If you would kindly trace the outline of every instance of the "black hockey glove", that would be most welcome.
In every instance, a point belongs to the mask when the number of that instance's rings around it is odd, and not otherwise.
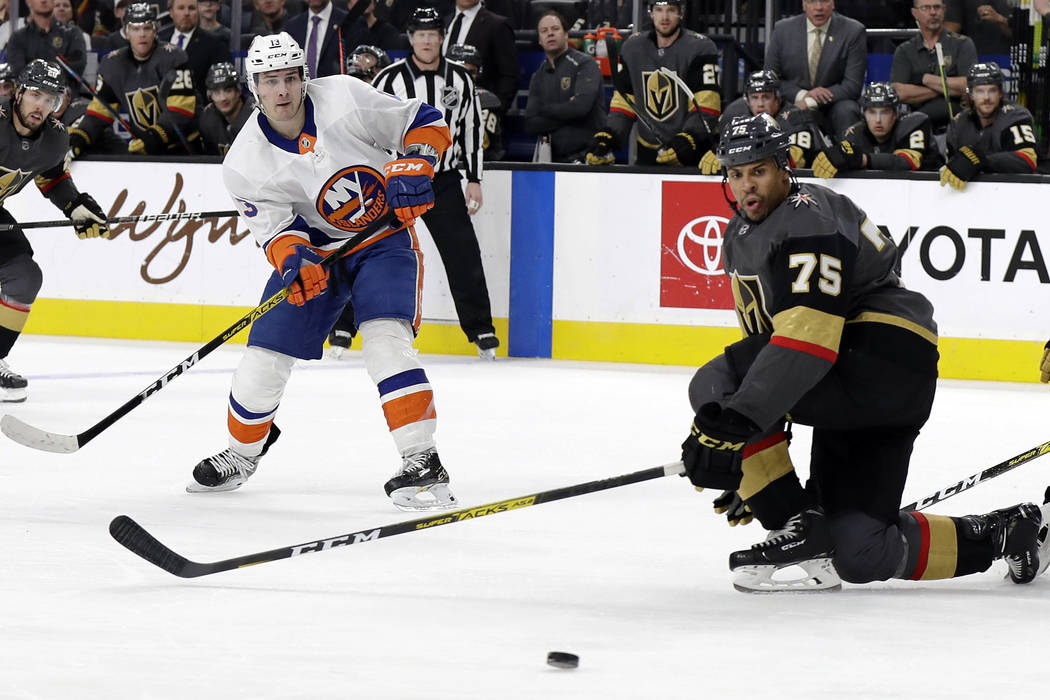
[[[682,444],[682,458],[688,478],[697,487],[733,490],[738,489],[742,475],[742,456],[745,443],[760,431],[749,419],[731,409],[723,409],[717,402],[710,402],[701,406],[694,419],[690,435]]]
[[[612,133],[603,130],[596,133],[594,135],[585,157],[586,161],[589,165],[605,165],[615,163],[615,156],[612,152],[614,141]]]
[[[167,152],[169,140],[166,132],[161,126],[154,124],[144,131],[140,137],[131,140],[128,145],[128,152],[140,155],[160,155]]]
[[[696,165],[699,161],[699,155],[696,140],[691,134],[681,132],[674,135],[665,147],[660,149],[655,159],[660,164],[673,166]]]
[[[725,513],[729,526],[744,525],[749,524],[753,519],[753,515],[748,505],[742,500],[737,492],[728,490],[724,492],[712,502],[713,508],[716,514],[720,514]]]
[[[1041,377],[1041,382],[1046,383],[1050,382],[1050,341],[1048,341],[1044,348],[1044,352],[1042,358],[1040,367]]]
[[[109,226],[106,222],[106,214],[92,197],[86,193],[80,193],[77,197],[65,205],[62,209],[63,213],[73,221],[76,234],[81,239],[102,237],[108,239],[110,232]]]
[[[84,130],[74,127],[68,128],[70,150],[74,158],[80,157],[86,149],[90,146],[91,142],[90,138]]]
[[[837,145],[824,149],[814,160],[812,168],[815,176],[823,178],[833,178],[841,170],[858,170],[863,168],[864,158],[863,153],[855,149],[849,141],[843,140]]]
[[[958,150],[941,170],[940,175],[940,182],[942,186],[946,184],[957,190],[963,190],[968,182],[974,178],[980,171],[982,162],[985,154],[976,146],[964,146]]]

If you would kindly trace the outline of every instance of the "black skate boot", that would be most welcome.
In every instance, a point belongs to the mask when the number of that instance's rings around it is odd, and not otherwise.
[[[333,359],[340,359],[351,346],[352,342],[354,336],[349,331],[333,329],[327,338],[330,345],[330,354]]]
[[[238,454],[229,448],[198,463],[193,471],[194,481],[186,486],[186,491],[191,493],[223,492],[235,490],[245,483],[255,472],[261,459],[281,434],[276,425],[272,425],[262,452],[258,456],[248,457]]]
[[[384,486],[386,494],[391,497],[395,507],[405,511],[433,510],[453,507],[457,502],[448,487],[449,481],[448,473],[442,465],[435,448],[403,457],[403,464],[395,475]]]
[[[841,581],[831,563],[831,539],[825,515],[820,508],[808,508],[789,519],[782,529],[770,532],[765,541],[754,545],[750,549],[733,552],[730,556],[730,569],[737,574],[733,587],[743,592],[771,592],[790,591],[799,592],[837,590],[841,588]],[[807,575],[794,579],[773,579],[777,571],[792,566],[800,566]]]
[[[975,515],[965,516],[962,520],[971,528],[970,535],[976,539],[990,537],[992,543],[994,559],[1003,559],[1007,562],[1009,578],[1015,583],[1022,584],[1031,582],[1046,566],[1040,567],[1040,543],[1038,539],[1042,523],[1042,515],[1040,509],[1032,503],[1023,503],[1012,507],[998,510],[984,515]]]
[[[27,396],[27,380],[12,370],[4,359],[0,359],[0,402],[22,402],[26,400]]]
[[[486,360],[494,360],[496,348],[500,345],[499,339],[492,333],[483,333],[478,335],[474,342],[477,345],[479,357]]]

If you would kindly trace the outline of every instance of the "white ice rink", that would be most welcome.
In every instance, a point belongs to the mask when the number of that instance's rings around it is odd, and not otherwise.
[[[244,489],[226,494],[189,495],[182,490],[196,461],[225,447],[225,409],[230,376],[243,348],[221,348],[72,456],[36,452],[0,438],[0,699],[405,698],[624,698],[938,698],[1043,697],[1050,632],[1050,576],[1023,587],[1005,581],[1001,562],[985,573],[954,581],[850,586],[833,594],[756,596],[732,590],[726,555],[764,537],[759,525],[731,529],[682,478],[669,478],[192,580],[179,579],[130,554],[111,539],[106,528],[114,515],[129,514],[177,551],[197,561],[213,561],[411,519],[391,506],[381,487],[398,462],[361,357],[299,364],[277,417],[284,434]],[[658,466],[676,459],[691,417],[685,395],[692,368],[681,368],[426,356],[424,362],[438,399],[440,451],[463,507]],[[198,347],[194,345],[24,337],[8,359],[30,379],[30,401],[0,407],[45,430],[77,434],[101,419]],[[942,382],[933,417],[917,443],[906,498],[912,501],[1050,439],[1046,386]],[[1039,459],[939,505],[932,512],[962,515],[1040,498],[1050,479],[1050,459]],[[578,670],[559,670],[544,664],[548,650],[572,651],[582,658]],[[792,451],[804,474],[809,429],[797,428]]]

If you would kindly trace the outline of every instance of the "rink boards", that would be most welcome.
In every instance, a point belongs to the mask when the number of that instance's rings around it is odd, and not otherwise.
[[[498,333],[505,343],[499,350],[515,356],[693,365],[701,363],[739,336],[720,256],[720,237],[730,214],[716,177],[584,170],[489,170],[484,179],[484,206],[475,219]],[[1045,183],[973,182],[963,194],[942,187],[933,179],[844,179],[829,182],[833,188],[851,196],[900,247],[903,280],[932,299],[940,327],[941,373],[945,377],[1031,381],[1040,348],[1050,329],[1050,244],[1039,200],[1048,191]],[[44,285],[27,327],[30,333],[195,341],[208,341],[257,302],[270,268],[241,219],[122,225],[113,241],[78,241],[70,228],[27,231],[44,274]],[[77,162],[73,167],[74,180],[114,215],[231,209],[218,164]],[[459,329],[442,267],[423,225],[418,230],[426,264],[422,329],[417,345],[424,352],[473,353]],[[4,205],[21,221],[56,219],[62,216],[31,187]]]

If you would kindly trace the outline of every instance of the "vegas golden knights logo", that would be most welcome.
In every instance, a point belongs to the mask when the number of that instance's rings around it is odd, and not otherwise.
[[[131,122],[141,129],[146,129],[157,123],[162,110],[160,105],[157,86],[139,89],[125,94],[129,107]]]
[[[0,166],[0,202],[2,202],[9,196],[19,191],[25,182],[31,177],[32,173],[18,169],[10,169]]]
[[[658,70],[653,71],[642,71],[642,78],[645,89],[645,102],[647,111],[657,120],[664,121],[676,113],[679,105],[677,85],[666,75]]]
[[[734,272],[731,276],[732,291],[739,323],[747,335],[754,335],[772,332],[772,321],[767,311],[761,284],[757,276],[740,277]]]

